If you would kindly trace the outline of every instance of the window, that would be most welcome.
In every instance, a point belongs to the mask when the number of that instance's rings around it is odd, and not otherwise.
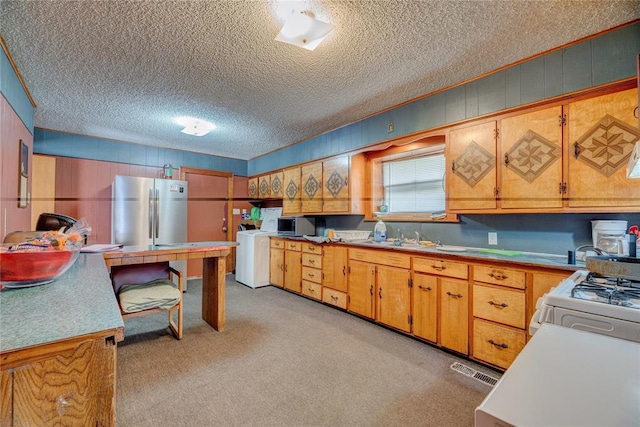
[[[387,207],[389,213],[403,213],[436,212],[445,210],[445,195],[444,186],[445,166],[444,147],[439,146],[430,152],[416,157],[386,161],[382,162],[383,199]]]

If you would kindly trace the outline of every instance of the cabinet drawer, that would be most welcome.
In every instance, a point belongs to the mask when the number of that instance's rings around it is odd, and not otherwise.
[[[355,248],[349,248],[349,259],[367,262],[376,264],[402,268],[406,269],[410,268],[411,259],[410,255],[396,253],[392,250],[388,251],[382,251],[370,250]]]
[[[525,326],[525,302],[526,300],[524,292],[511,289],[480,285],[476,283],[473,288],[473,316],[523,329]]]
[[[302,279],[305,280],[317,283],[321,283],[322,274],[320,270],[313,268],[305,266],[303,266],[302,269]]]
[[[270,247],[273,248],[279,248],[284,249],[285,245],[285,241],[281,239],[272,239],[274,238],[270,239]]]
[[[302,243],[297,241],[295,241],[287,240],[285,243],[285,248],[286,250],[297,251],[301,251]]]
[[[523,289],[525,288],[525,272],[521,271],[498,267],[476,265],[474,268],[474,281],[500,285],[514,288]]]
[[[526,341],[524,331],[519,330],[477,319],[474,319],[473,336],[473,345],[472,356],[477,359],[487,362],[502,368],[507,369],[525,345]]]
[[[346,293],[341,292],[328,288],[324,288],[322,295],[322,301],[325,303],[330,304],[335,306],[346,310],[347,302],[347,297]]]
[[[301,293],[306,296],[319,300],[323,299],[322,298],[322,287],[320,284],[308,281],[303,279],[302,282],[302,286]]]
[[[464,279],[468,279],[468,264],[439,259],[413,257],[413,271],[433,274],[455,278]]]
[[[318,268],[321,269],[322,267],[322,256],[319,254],[312,254],[303,252],[302,255],[302,265],[314,268]]]
[[[322,247],[319,245],[311,243],[304,242],[303,244],[302,242],[302,251],[308,253],[322,254]]]

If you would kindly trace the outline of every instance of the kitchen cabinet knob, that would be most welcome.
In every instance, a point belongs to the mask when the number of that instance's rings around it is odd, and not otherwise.
[[[370,288],[370,295],[371,295],[375,294],[373,292],[373,285],[371,285]]]
[[[504,162],[505,166],[508,166],[510,161],[508,153],[504,155]]]
[[[379,297],[381,300],[382,296],[382,289],[380,286],[379,291]]]
[[[464,296],[462,295],[458,293],[459,294],[454,294],[448,291],[447,292],[446,294],[454,298],[461,298]]]
[[[497,308],[506,308],[508,305],[505,303],[499,303],[492,301],[488,301],[489,304]]]
[[[497,343],[490,339],[491,340],[488,340],[489,343],[499,348],[506,349],[508,348],[508,345],[503,343],[501,344]]]
[[[576,140],[573,145],[574,147],[574,156],[576,159],[580,156],[581,152],[581,149],[579,144]]]

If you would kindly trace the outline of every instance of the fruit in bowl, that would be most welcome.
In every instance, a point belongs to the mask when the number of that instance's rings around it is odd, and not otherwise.
[[[33,286],[49,283],[67,271],[77,259],[82,245],[80,242],[66,241],[63,246],[54,246],[49,242],[37,241],[13,245],[5,245],[0,248],[0,289]]]

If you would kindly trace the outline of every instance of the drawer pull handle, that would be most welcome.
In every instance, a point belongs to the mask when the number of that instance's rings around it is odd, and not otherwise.
[[[497,303],[493,301],[488,301],[489,304],[497,308],[505,308],[509,306],[505,303]]]
[[[374,295],[373,286],[372,284],[370,287],[370,295]]]
[[[433,289],[429,286],[425,286],[427,287],[421,285],[417,286],[421,289],[429,291]]]
[[[343,276],[346,275],[346,266],[343,266],[342,272]]]
[[[310,259],[309,262],[310,264],[314,264],[316,262],[314,260]]]
[[[382,289],[380,286],[379,291],[379,298],[382,299]]]
[[[310,277],[314,277],[314,274],[312,273],[308,273],[309,278]]]
[[[494,272],[490,273],[489,272],[489,276],[497,280],[504,280],[508,278],[509,277],[503,274],[492,273]]]
[[[446,266],[442,265],[436,265],[432,264],[431,267],[436,270],[445,270],[446,268]]]
[[[457,298],[461,298],[464,296],[462,295],[458,293],[459,294],[454,294],[448,291],[447,292],[446,294],[452,297]]]
[[[336,296],[331,295],[331,299],[336,302],[338,301],[338,297]]]
[[[489,343],[499,348],[506,349],[508,348],[508,345],[503,343],[501,344],[499,344],[490,339],[491,340],[488,340]]]
[[[313,246],[307,248],[311,251],[315,251],[315,247],[311,247]]]
[[[314,289],[310,287],[309,286],[308,291],[311,293],[315,293]]]

